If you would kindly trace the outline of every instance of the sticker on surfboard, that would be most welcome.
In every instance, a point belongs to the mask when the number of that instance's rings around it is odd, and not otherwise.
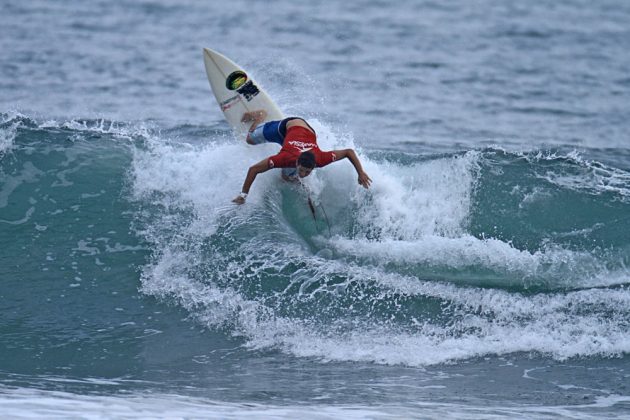
[[[245,72],[237,70],[228,75],[226,79],[226,88],[229,90],[236,90],[245,84],[249,80]]]
[[[244,85],[237,89],[237,92],[243,96],[248,102],[252,100],[260,92],[257,86],[250,80],[251,81],[247,81]]]
[[[231,90],[235,90],[245,98],[249,102],[260,92],[257,86],[253,82],[252,80],[248,80],[248,78],[245,72],[238,70],[231,73],[226,79],[226,85],[227,89]]]

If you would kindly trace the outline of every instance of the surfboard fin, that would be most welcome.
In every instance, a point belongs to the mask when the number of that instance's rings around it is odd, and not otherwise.
[[[308,204],[312,214],[314,220],[318,220],[316,218],[315,209],[314,205],[311,199],[310,194],[308,197]]]

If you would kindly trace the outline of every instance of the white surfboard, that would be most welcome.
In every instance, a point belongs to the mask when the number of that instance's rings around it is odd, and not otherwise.
[[[268,112],[265,121],[284,119],[282,112],[269,96],[255,80],[237,64],[221,54],[208,48],[203,48],[204,62],[208,79],[216,99],[227,120],[234,130],[240,133],[246,133],[252,123],[241,123],[243,113],[262,109]]]

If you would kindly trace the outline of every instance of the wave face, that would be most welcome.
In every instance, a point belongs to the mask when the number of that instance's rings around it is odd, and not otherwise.
[[[629,204],[630,2],[620,0],[499,2],[495,1],[374,0],[297,2],[211,1],[65,1],[3,2],[0,20],[0,404],[6,417],[133,416],[142,413],[184,413],[189,417],[241,417],[246,413],[259,417],[403,417],[454,418],[515,417],[626,418],[628,413],[629,311]],[[248,165],[278,151],[274,145],[250,147],[233,136],[209,88],[202,61],[202,47],[214,48],[242,65],[288,115],[304,116],[316,127],[323,149],[355,147],[374,183],[369,192],[359,187],[351,165],[344,161],[316,171],[303,188],[284,183],[273,170],[258,177],[246,206],[236,207],[230,201],[240,189]],[[314,200],[317,220],[310,215],[307,193]]]
[[[180,305],[203,324],[244,338],[250,348],[274,348],[298,356],[310,356],[328,360],[355,361],[422,366],[490,355],[529,352],[544,354],[560,360],[578,356],[616,356],[628,351],[630,239],[624,234],[630,227],[630,172],[583,159],[576,153],[531,152],[526,154],[490,149],[426,156],[408,154],[362,155],[365,167],[376,183],[369,192],[358,187],[350,164],[340,163],[319,171],[305,181],[315,201],[323,207],[330,222],[330,233],[318,229],[309,213],[304,192],[269,173],[259,176],[246,206],[236,207],[229,202],[241,184],[245,169],[239,162],[254,162],[273,152],[273,146],[253,147],[216,137],[210,144],[191,146],[155,141],[134,152],[131,179],[132,200],[152,208],[140,216],[138,233],[152,246],[151,259],[142,272],[142,292]],[[327,127],[315,122],[324,149],[346,146]]]
[[[369,192],[357,186],[352,166],[344,162],[319,170],[304,182],[319,209],[325,209],[331,231],[323,230],[311,217],[305,189],[284,183],[273,171],[259,176],[245,207],[229,203],[240,186],[245,170],[241,162],[254,162],[275,151],[275,145],[252,147],[233,139],[227,131],[202,132],[210,141],[202,141],[189,126],[171,128],[167,134],[156,128],[105,121],[39,122],[19,114],[4,115],[0,128],[4,142],[0,224],[16,236],[6,235],[6,249],[26,249],[36,240],[41,245],[22,258],[41,260],[41,277],[69,266],[75,273],[68,288],[82,288],[95,269],[117,267],[108,257],[119,252],[131,267],[140,267],[141,293],[180,306],[201,325],[242,339],[252,349],[276,349],[298,357],[422,366],[517,352],[540,354],[560,360],[580,356],[618,356],[629,352],[630,299],[628,266],[630,255],[630,171],[583,159],[578,153],[542,152],[515,153],[493,148],[426,156],[403,153],[362,154],[364,166],[375,182]],[[351,141],[314,120],[323,149],[352,146]],[[93,259],[92,269],[77,269],[76,256]],[[68,259],[46,245],[69,243]],[[98,303],[89,294],[81,304],[86,309]],[[30,284],[15,283],[19,294],[26,294]]]

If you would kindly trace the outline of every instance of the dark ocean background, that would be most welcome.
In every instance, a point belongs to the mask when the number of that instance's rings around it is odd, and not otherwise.
[[[241,418],[245,416],[272,418],[628,418],[630,403],[630,3],[623,1],[337,1],[291,2],[48,1],[0,2],[0,412],[7,418]],[[352,166],[345,161],[316,171],[306,182],[320,214],[313,222],[303,189],[284,183],[274,170],[258,177],[245,206],[232,205],[249,165],[277,152],[277,145],[248,146],[230,130],[210,90],[202,59],[202,47],[218,50],[244,67],[272,96],[286,115],[303,115],[316,128],[322,149],[355,148],[374,184],[368,191],[358,187]],[[322,224],[322,207],[331,225]]]

